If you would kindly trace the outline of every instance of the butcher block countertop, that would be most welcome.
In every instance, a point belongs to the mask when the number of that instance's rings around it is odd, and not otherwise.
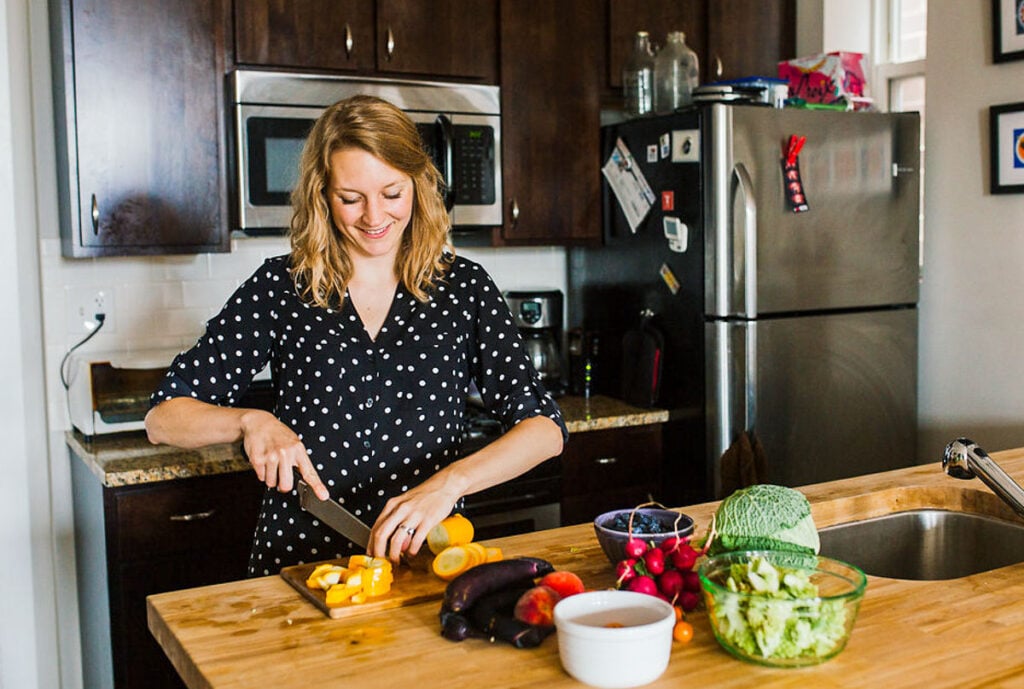
[[[261,686],[279,689],[340,686],[459,687],[489,688],[581,686],[560,667],[555,634],[536,649],[524,650],[482,640],[451,642],[439,636],[438,601],[332,619],[304,599],[278,575],[152,596],[148,599],[149,627],[190,688],[240,689]],[[929,582],[871,578],[850,642],[841,655],[821,665],[799,669],[766,668],[734,659],[717,645],[704,612],[690,613],[696,635],[689,645],[674,643],[669,668],[651,687],[790,687],[809,688],[978,687],[1024,686],[1024,563],[954,580]],[[921,507],[939,507],[1016,518],[979,480],[963,481],[945,476],[937,463],[805,487],[818,527]],[[549,559],[557,568],[575,571],[591,589],[613,586],[613,571],[598,545],[590,523],[492,541],[509,556],[526,555]],[[1017,481],[1024,481],[1024,448],[992,455]],[[717,502],[685,507],[703,534]]]
[[[240,443],[222,444],[191,450],[149,443],[142,431],[99,436],[91,440],[77,431],[70,431],[65,435],[68,446],[89,468],[105,486],[113,487],[247,470],[249,465],[242,452]],[[669,416],[667,410],[639,408],[606,396],[582,397],[566,396],[558,399],[570,434],[591,431],[667,422]]]

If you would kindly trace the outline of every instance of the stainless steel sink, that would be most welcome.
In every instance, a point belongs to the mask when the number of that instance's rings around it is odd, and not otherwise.
[[[941,580],[958,578],[1018,563],[1024,561],[1024,524],[972,513],[935,509],[918,509],[827,527],[820,530],[821,554],[856,565],[866,573],[880,577],[915,580]]]

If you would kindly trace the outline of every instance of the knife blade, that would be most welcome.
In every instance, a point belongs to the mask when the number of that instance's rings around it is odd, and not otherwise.
[[[336,531],[364,549],[369,545],[370,527],[346,509],[332,499],[320,500],[309,485],[303,479],[297,479],[297,488],[299,495],[301,507]]]

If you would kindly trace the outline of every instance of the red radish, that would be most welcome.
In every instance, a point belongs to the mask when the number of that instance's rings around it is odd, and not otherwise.
[[[683,591],[679,596],[678,603],[686,613],[696,609],[699,603],[699,597],[695,592],[689,591]]]
[[[639,575],[630,580],[627,585],[627,589],[631,591],[653,595],[658,595],[658,589],[654,580],[649,576],[643,575]]]
[[[632,579],[637,575],[635,569],[638,560],[633,558],[620,561],[616,566],[616,579],[619,584],[626,582]]]
[[[674,598],[683,591],[684,581],[684,575],[676,569],[670,569],[664,571],[657,579],[658,588],[664,595],[670,599]]]
[[[701,589],[701,585],[700,578],[697,572],[691,570],[683,574],[683,588],[688,591],[699,593]]]
[[[632,558],[639,558],[647,551],[647,544],[641,539],[630,537],[626,543],[624,549],[626,556]]]
[[[677,550],[672,553],[671,558],[673,566],[677,569],[685,571],[691,570],[696,561],[698,556],[696,551],[688,544],[684,544]]]
[[[674,536],[671,536],[661,542],[659,548],[667,554],[674,552],[681,546],[687,544],[687,539]]]
[[[643,557],[646,568],[651,575],[660,575],[665,569],[665,556],[663,551],[657,548],[653,548],[644,553]]]

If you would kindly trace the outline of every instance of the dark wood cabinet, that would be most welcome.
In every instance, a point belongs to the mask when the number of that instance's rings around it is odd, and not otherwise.
[[[562,524],[572,524],[590,521],[605,511],[633,506],[661,497],[662,432],[660,423],[641,426],[609,429],[574,434],[566,445],[562,458]]]
[[[684,31],[688,46],[696,52],[700,63],[702,83],[750,76],[777,76],[777,62],[795,57],[795,0],[782,0],[767,2],[760,0],[608,0],[608,22],[607,75],[604,94],[608,103],[621,102],[621,68],[632,47],[636,31],[647,30],[654,45],[664,46],[668,31]]]
[[[304,69],[352,71],[365,74],[382,74],[463,79],[492,83],[497,81],[497,0],[426,0],[415,2],[390,0],[236,0],[234,13],[236,60],[239,65],[286,67]]]
[[[51,17],[62,246],[65,257],[228,251],[230,239],[225,220],[223,75],[226,55],[224,38],[229,0],[52,0]]]
[[[185,686],[147,628],[146,597],[151,594],[241,579],[246,576],[249,553],[264,487],[249,471],[117,487],[103,487],[82,461],[72,459],[74,488],[80,612],[83,632],[83,661],[86,686],[104,686],[102,667],[110,666],[115,689],[181,689]],[[109,634],[109,644],[100,642],[103,635]]]
[[[686,43],[701,59],[706,54],[707,0],[609,0],[609,16],[608,71],[606,85],[621,96],[622,82],[622,67],[633,48],[636,31],[648,31],[653,45],[660,47],[665,45],[668,32],[683,31],[686,37]]]
[[[707,81],[755,76],[775,77],[778,73],[777,65],[779,61],[795,57],[795,0],[780,0],[769,2],[758,0],[709,0],[707,11],[708,26],[706,42],[706,68],[702,70]]]
[[[500,41],[504,223],[501,237],[506,244],[567,244],[597,242],[600,237],[600,141],[599,97],[603,60],[603,5],[589,0],[532,1],[501,2]]]
[[[364,71],[373,71],[376,62],[375,41],[375,0],[235,0],[234,5],[234,31],[236,60],[239,64],[280,66],[301,69],[334,69]]]

